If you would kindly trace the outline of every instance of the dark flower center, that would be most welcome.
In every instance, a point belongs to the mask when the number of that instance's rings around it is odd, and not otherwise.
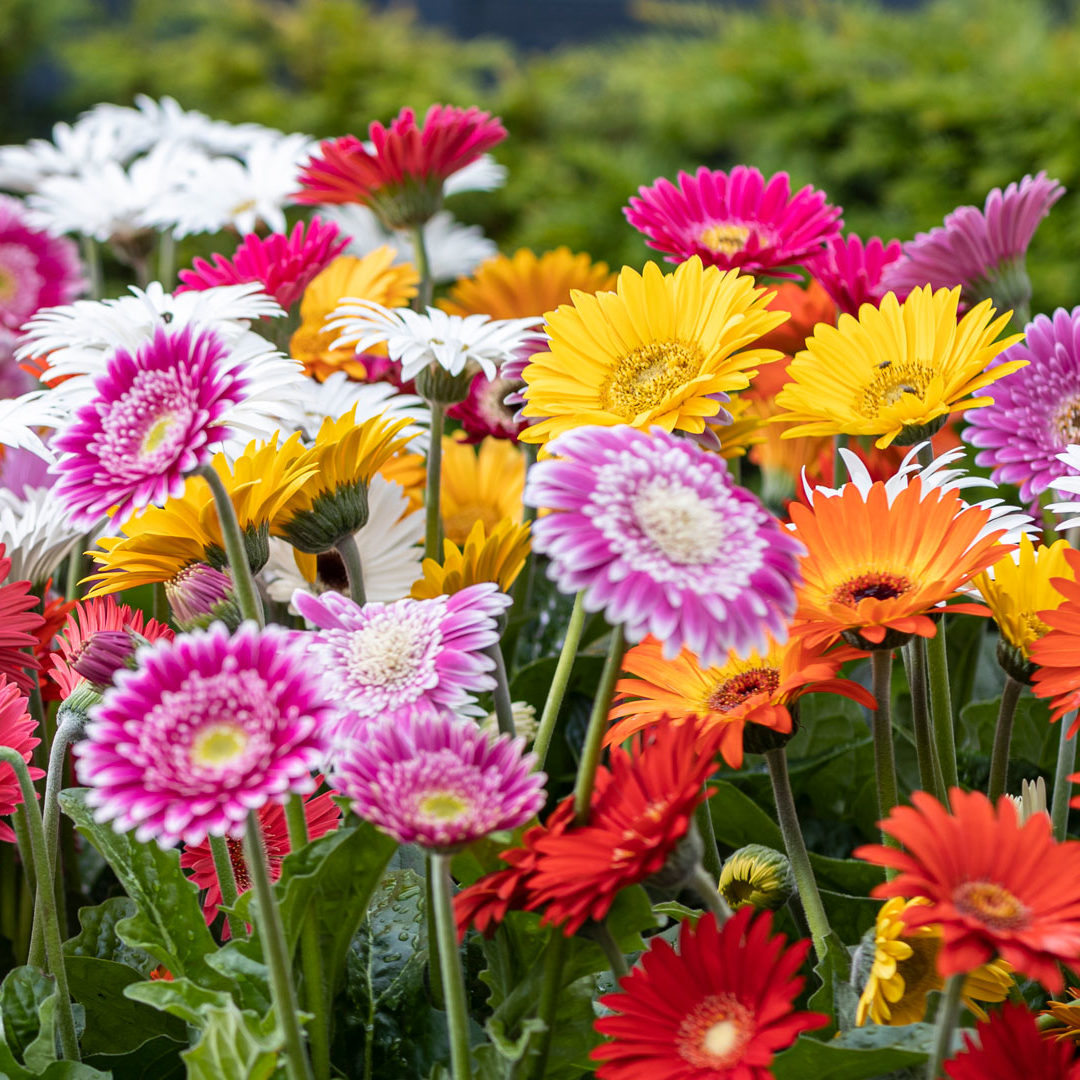
[[[761,693],[773,694],[779,685],[779,670],[764,667],[747,670],[722,682],[712,691],[707,700],[708,708],[712,711],[727,712],[735,708],[752,696]]]
[[[995,931],[1013,930],[1026,924],[1029,919],[1028,907],[1011,892],[997,883],[985,881],[974,881],[961,884],[953,893],[953,902],[959,912],[980,922]]]
[[[887,600],[896,598],[911,590],[912,586],[911,582],[903,576],[887,572],[877,572],[860,575],[839,586],[833,594],[833,601],[853,607],[864,599]]]

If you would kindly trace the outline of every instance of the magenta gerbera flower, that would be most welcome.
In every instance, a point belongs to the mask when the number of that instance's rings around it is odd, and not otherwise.
[[[29,714],[27,708],[27,699],[18,686],[10,682],[5,674],[0,674],[0,745],[15,749],[28,764],[31,760],[34,748],[41,742],[35,735],[38,724]],[[20,784],[13,768],[9,765],[0,763],[0,819],[8,816],[23,802]],[[13,830],[7,822],[0,820],[0,842],[15,842],[15,835]],[[29,766],[31,779],[36,780],[46,775],[41,769]]]
[[[545,773],[533,771],[536,755],[523,753],[524,739],[502,735],[492,739],[470,719],[458,718],[428,704],[372,725],[363,736],[340,745],[334,755],[332,783],[352,801],[353,810],[402,843],[415,843],[442,851],[464,845],[496,831],[514,829],[534,816],[544,804]]]
[[[631,225],[645,235],[648,246],[668,254],[668,261],[680,263],[697,254],[705,264],[786,278],[798,278],[798,274],[780,269],[801,265],[824,250],[824,244],[841,229],[841,209],[827,203],[825,194],[808,185],[792,196],[787,172],[777,173],[766,181],[759,169],[738,165],[728,173],[701,167],[694,175],[680,171],[677,185],[662,177],[651,187],[642,186],[623,211]]]
[[[533,549],[551,559],[548,573],[564,593],[585,590],[585,609],[604,612],[609,622],[623,625],[628,640],[637,641],[651,634],[664,643],[664,655],[673,659],[684,645],[696,654],[703,666],[726,664],[729,650],[744,654],[769,648],[767,634],[782,642],[795,607],[794,586],[798,579],[798,556],[805,551],[751,493],[733,483],[721,457],[655,427],[648,433],[622,426],[582,428],[566,433],[548,445],[552,456],[529,470],[524,499],[528,505],[557,511],[538,518],[533,526]]]
[[[482,372],[474,376],[465,399],[449,408],[446,415],[461,422],[465,442],[475,444],[487,437],[517,441],[519,432],[527,425],[527,419],[520,417],[509,397],[523,402],[520,392],[526,385],[524,379],[505,377],[505,363],[498,376],[489,379]]]
[[[423,600],[404,599],[391,603],[369,602],[360,607],[350,599],[332,592],[317,597],[299,590],[291,598],[294,608],[319,630],[310,646],[332,697],[351,720],[363,722],[388,712],[424,701],[441,708],[466,712],[475,700],[472,693],[494,689],[494,661],[482,651],[499,641],[496,620],[511,603],[493,582],[469,586],[452,595]]]
[[[1070,312],[1060,307],[1051,318],[1040,314],[1025,329],[1025,340],[1003,351],[990,366],[1017,360],[1026,362],[1027,366],[994,382],[985,391],[993,400],[990,405],[969,411],[963,439],[981,450],[976,457],[977,465],[993,467],[992,480],[1019,486],[1021,498],[1035,508],[1042,493],[1063,476],[1076,476],[1077,472],[1057,457],[1071,444],[1080,442],[1080,306]]]
[[[208,835],[239,835],[248,812],[270,801],[281,802],[291,792],[308,793],[315,787],[311,771],[320,765],[327,749],[326,733],[333,715],[318,672],[297,633],[274,625],[261,630],[249,621],[231,636],[222,625],[140,649],[138,670],[118,672],[115,685],[92,711],[86,739],[75,746],[78,781],[91,789],[88,799],[99,821],[111,821],[118,832],[134,829],[139,842],[155,839],[162,847],[200,842]]]
[[[183,284],[176,292],[191,290],[199,291],[219,286],[259,281],[266,292],[286,311],[300,298],[309,283],[347,246],[348,238],[341,237],[337,225],[325,223],[316,215],[308,225],[298,221],[290,234],[274,233],[264,237],[249,233],[229,259],[214,253],[212,264],[201,258],[194,259],[192,270],[181,270],[179,276]]]
[[[984,207],[961,206],[945,217],[944,224],[903,244],[903,257],[887,269],[883,283],[886,291],[895,291],[901,300],[916,287],[929,284],[936,288],[961,286],[964,304],[970,306],[991,296],[1000,305],[1027,310],[1032,290],[1024,266],[1026,251],[1039,224],[1066,189],[1058,181],[1049,179],[1044,171],[1011,184],[1003,191],[996,187],[987,196]]]
[[[841,311],[856,316],[863,303],[879,305],[887,290],[881,285],[885,269],[901,257],[902,246],[899,240],[892,240],[885,244],[875,236],[865,243],[853,232],[845,237],[837,235],[830,238],[824,252],[808,264],[808,268]]]
[[[216,445],[229,434],[221,419],[230,407],[242,400],[245,380],[237,369],[226,366],[227,346],[213,330],[194,331],[189,327],[175,332],[160,326],[152,339],[140,345],[134,353],[119,348],[108,361],[105,373],[95,381],[95,397],[76,412],[73,422],[53,438],[52,447],[62,456],[52,470],[58,477],[53,493],[68,506],[74,524],[89,528],[115,506],[115,521],[122,523],[133,511],[181,494],[186,476],[210,460]]]

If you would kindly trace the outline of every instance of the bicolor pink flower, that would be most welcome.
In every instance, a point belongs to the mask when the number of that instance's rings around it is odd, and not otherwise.
[[[117,672],[116,684],[92,710],[85,740],[75,746],[78,783],[91,788],[88,799],[98,821],[111,821],[116,831],[134,830],[137,841],[156,840],[162,847],[200,843],[208,835],[239,835],[248,812],[271,802],[283,802],[289,794],[313,791],[312,770],[320,765],[327,749],[326,733],[333,714],[319,675],[297,633],[274,625],[261,630],[250,621],[232,635],[221,625],[147,646],[137,654],[138,670]]]
[[[488,436],[517,442],[518,434],[527,424],[527,420],[519,415],[508,398],[513,396],[522,401],[519,393],[526,385],[524,379],[505,377],[506,364],[495,378],[490,378],[479,372],[470,383],[468,393],[464,400],[448,408],[447,415],[461,423],[465,437],[463,441],[474,444],[478,443]]]
[[[533,817],[544,804],[545,773],[533,771],[536,755],[524,753],[524,739],[502,735],[492,738],[469,719],[462,719],[428,704],[369,727],[362,738],[346,741],[334,751],[333,782],[340,792],[352,800],[353,810],[401,843],[416,843],[427,848],[447,850],[475,841],[495,831],[515,829]]]
[[[698,254],[704,264],[782,278],[798,278],[789,268],[801,265],[822,252],[827,241],[840,232],[842,210],[827,203],[825,194],[808,185],[792,196],[787,172],[778,173],[767,180],[757,168],[737,165],[729,173],[702,167],[694,174],[680,172],[677,185],[662,177],[652,187],[642,186],[623,211],[631,225],[644,235],[649,246],[667,254],[669,262],[681,263]]]
[[[845,236],[836,235],[830,238],[823,253],[808,264],[808,268],[841,311],[856,316],[863,303],[879,305],[887,290],[883,286],[882,279],[886,269],[901,257],[902,246],[899,240],[892,240],[885,244],[876,236],[865,243],[855,233]]]
[[[134,511],[182,493],[186,477],[211,459],[216,447],[229,433],[222,420],[229,407],[242,400],[245,381],[239,370],[226,366],[227,346],[215,332],[157,328],[153,339],[140,345],[134,353],[119,348],[108,360],[105,372],[95,382],[95,398],[77,410],[73,422],[53,438],[52,447],[62,456],[52,470],[58,479],[53,491],[69,510],[74,524],[89,528],[115,506],[114,521],[121,523]]]
[[[201,258],[194,259],[192,270],[181,270],[179,276],[183,284],[175,292],[200,291],[219,286],[256,282],[286,311],[300,298],[307,286],[348,245],[348,237],[341,237],[337,225],[323,222],[317,215],[308,224],[297,222],[290,234],[274,233],[264,237],[249,233],[229,259],[214,253],[212,264]]]
[[[387,713],[425,701],[438,708],[467,712],[475,701],[473,693],[494,689],[494,661],[483,652],[499,640],[496,620],[511,603],[494,583],[480,583],[446,596],[423,600],[404,599],[391,603],[368,602],[362,606],[332,591],[317,597],[298,589],[291,599],[296,610],[318,629],[310,647],[329,692],[350,725],[375,719]]]
[[[582,428],[565,433],[549,445],[552,457],[530,468],[524,495],[526,505],[553,510],[533,522],[533,550],[550,557],[548,573],[563,593],[585,591],[584,604],[587,611],[603,611],[610,624],[622,624],[628,640],[638,641],[651,634],[663,643],[665,657],[674,658],[684,646],[696,654],[704,667],[724,665],[731,649],[742,655],[769,649],[769,636],[783,642],[795,605],[794,587],[799,579],[798,558],[804,549],[751,493],[733,483],[722,458],[655,426],[649,433],[619,426]]]
[[[27,698],[16,684],[9,682],[6,674],[0,673],[0,745],[15,749],[28,764],[31,760],[34,748],[42,741],[34,735],[39,724],[29,715]],[[20,784],[13,768],[5,763],[0,763],[0,819],[8,817],[23,802]],[[14,842],[16,838],[12,828],[6,821],[0,820],[0,842]],[[29,765],[30,778],[37,781],[46,774],[40,769]]]
[[[1006,349],[991,363],[990,368],[1018,359],[1028,365],[992,383],[985,391],[993,403],[966,413],[968,424],[962,438],[981,450],[975,458],[977,465],[993,467],[992,480],[1019,486],[1021,499],[1034,509],[1041,494],[1063,476],[1077,476],[1076,470],[1058,458],[1070,445],[1080,442],[1080,306],[1070,311],[1060,307],[1051,318],[1041,314],[1025,327],[1025,340]]]

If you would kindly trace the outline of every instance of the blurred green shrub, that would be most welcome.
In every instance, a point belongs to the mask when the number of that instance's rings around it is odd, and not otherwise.
[[[616,263],[640,263],[648,250],[622,218],[621,207],[640,184],[703,164],[722,169],[742,161],[770,172],[787,168],[796,184],[814,183],[843,205],[848,229],[904,238],[936,224],[957,203],[981,202],[987,190],[1044,167],[1071,189],[1035,242],[1032,264],[1039,307],[1079,301],[1080,183],[1080,19],[1072,5],[1031,0],[942,0],[904,11],[839,0],[789,0],[724,10],[674,5],[666,21],[664,0],[638,0],[640,16],[653,24],[641,35],[539,55],[521,55],[497,40],[457,42],[418,26],[406,13],[375,14],[357,0],[133,0],[123,22],[95,12],[55,22],[44,40],[66,75],[56,101],[68,116],[100,99],[127,102],[137,92],[174,95],[181,103],[232,120],[248,119],[323,136],[364,129],[371,119],[388,119],[405,103],[421,109],[434,100],[479,104],[500,113],[512,136],[496,153],[512,169],[509,186],[496,194],[459,197],[456,210],[482,223],[504,247],[569,245]]]

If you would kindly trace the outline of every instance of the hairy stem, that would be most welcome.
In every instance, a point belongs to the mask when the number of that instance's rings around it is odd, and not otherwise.
[[[584,594],[583,590],[576,595],[574,606],[567,625],[563,643],[533,744],[533,749],[537,756],[537,769],[543,768],[553,735],[558,716],[572,672],[585,621]]]
[[[430,443],[426,465],[425,518],[425,558],[439,560],[440,552],[441,521],[440,510],[441,484],[442,444],[446,405],[433,401],[429,403],[431,415]]]
[[[350,598],[358,605],[366,604],[366,595],[362,560],[354,534],[349,533],[336,544],[336,550],[341,557],[346,570],[348,581]]]
[[[1006,679],[1000,705],[995,730],[987,794],[994,803],[1005,792],[1011,740],[1016,707],[1022,690],[1022,684],[1010,675]]]
[[[1060,725],[1058,754],[1053,787],[1051,809],[1051,820],[1055,839],[1060,842],[1066,840],[1069,811],[1069,797],[1071,793],[1071,783],[1068,779],[1075,769],[1077,739],[1069,735],[1071,726],[1075,722],[1077,714],[1072,712],[1061,718]]]
[[[873,692],[878,705],[871,715],[876,783],[877,783],[879,816],[882,821],[888,817],[890,811],[899,801],[891,722],[891,687],[892,653],[888,648],[871,652]],[[898,842],[887,833],[883,833],[883,844],[898,848]]]
[[[238,896],[232,858],[229,850],[227,837],[221,836],[210,836],[209,843],[224,907],[231,909],[235,906]],[[230,911],[225,915],[232,937],[238,940],[243,940],[248,936],[244,921]]]

